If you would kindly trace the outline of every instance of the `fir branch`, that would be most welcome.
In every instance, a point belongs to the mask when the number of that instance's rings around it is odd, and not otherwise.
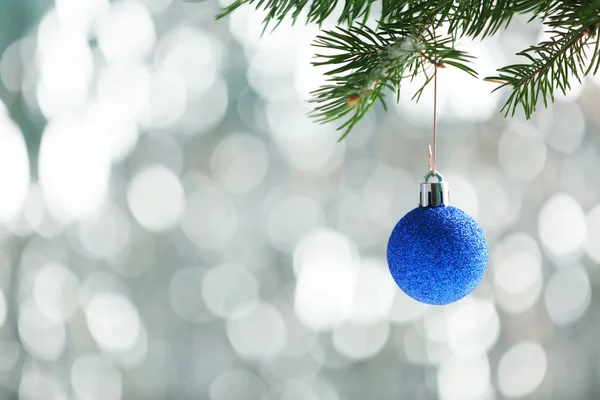
[[[500,68],[497,76],[487,77],[487,81],[498,83],[500,88],[508,87],[511,91],[503,109],[506,116],[514,114],[520,105],[529,119],[541,98],[545,105],[554,100],[555,89],[567,93],[572,79],[581,80],[586,74],[595,74],[600,68],[600,43],[598,36],[600,25],[600,0],[381,0],[380,25],[373,31],[363,24],[376,0],[344,0],[344,6],[338,18],[339,28],[325,32],[317,38],[316,46],[334,53],[321,52],[314,64],[331,66],[328,83],[312,93],[311,102],[317,106],[312,115],[321,123],[345,119],[341,127],[344,137],[378,100],[385,106],[385,93],[394,90],[398,101],[402,80],[414,78],[418,74],[425,74],[425,83],[413,96],[417,101],[430,80],[433,65],[445,65],[457,67],[474,76],[475,72],[468,65],[470,58],[467,54],[454,49],[454,40],[459,37],[480,38],[493,35],[510,24],[515,15],[527,14],[531,21],[541,19],[551,38],[528,48],[517,54],[524,57],[524,62]],[[280,23],[289,16],[294,23],[301,17],[308,23],[320,24],[334,12],[338,0],[236,0],[217,17],[223,17],[244,4],[266,11],[265,28],[272,22]],[[434,35],[434,31],[444,31],[443,35]]]
[[[517,107],[521,105],[528,120],[535,111],[540,98],[547,108],[549,101],[554,101],[554,95],[556,88],[564,94],[571,88],[570,79],[576,79],[580,82],[583,77],[590,73],[596,73],[600,67],[599,44],[596,32],[600,23],[600,14],[598,8],[588,8],[583,12],[579,12],[580,2],[575,1],[568,4],[554,1],[546,16],[545,25],[554,28],[546,33],[551,34],[550,38],[517,54],[526,58],[528,62],[506,66],[498,70],[499,76],[485,78],[485,80],[501,84],[494,91],[506,87],[511,87],[511,92],[502,110],[506,116],[515,114]],[[592,57],[588,58],[588,51],[590,45],[594,45]]]
[[[530,0],[463,0],[455,3],[448,18],[449,26],[448,30],[454,34],[473,38],[480,37],[482,38],[493,35],[498,32],[501,28],[507,28],[515,14],[530,14],[531,20],[545,14],[558,2],[555,0],[550,1]]]
[[[472,57],[452,47],[452,39],[434,34],[432,29],[427,26],[420,32],[405,26],[394,24],[382,24],[376,32],[365,25],[360,24],[346,29],[341,28],[331,31],[326,31],[319,35],[314,45],[319,48],[336,50],[335,54],[317,54],[318,61],[312,63],[316,66],[332,66],[326,75],[330,77],[327,84],[314,91],[310,102],[316,104],[316,108],[311,114],[319,123],[326,123],[345,118],[345,122],[337,129],[343,131],[341,141],[376,102],[380,101],[385,109],[385,95],[386,89],[395,93],[398,101],[402,82],[405,78],[412,79],[420,72],[424,72],[427,78],[422,86],[412,97],[418,99],[426,86],[430,81],[427,70],[435,65],[442,66],[446,64],[460,69],[476,77],[476,72],[467,65]]]

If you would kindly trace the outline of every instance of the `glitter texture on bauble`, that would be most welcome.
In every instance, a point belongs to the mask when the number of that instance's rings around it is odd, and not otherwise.
[[[402,218],[392,231],[387,248],[387,257],[390,271],[396,283],[407,295],[420,302],[433,305],[445,305],[460,300],[472,292],[480,282],[484,275],[488,259],[488,251],[486,239],[482,230],[475,220],[462,210],[448,205],[449,199],[447,184],[439,173],[429,172],[421,186],[421,194],[420,205]],[[437,177],[439,182],[428,182],[433,177]]]

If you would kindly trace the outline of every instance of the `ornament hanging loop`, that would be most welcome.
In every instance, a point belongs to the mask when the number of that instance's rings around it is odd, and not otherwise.
[[[424,178],[424,182],[420,184],[420,207],[437,207],[445,205],[449,205],[449,196],[448,183],[444,181],[443,176],[438,172],[431,169]],[[432,178],[437,178],[437,182],[430,182]]]
[[[437,172],[430,171],[425,177],[425,182],[420,184],[420,201],[419,203],[421,207],[433,207],[446,206],[450,203],[448,183],[443,181],[443,176]],[[438,182],[428,182],[433,177],[437,177]]]
[[[425,183],[430,183],[429,180],[430,179],[434,177],[435,177],[438,179],[438,183],[440,183],[442,182],[444,178],[443,177],[440,173],[436,171],[430,170],[426,176],[425,177]]]

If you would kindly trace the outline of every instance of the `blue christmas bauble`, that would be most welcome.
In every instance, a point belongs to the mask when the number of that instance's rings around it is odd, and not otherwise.
[[[487,244],[483,231],[473,218],[458,208],[442,205],[437,207],[419,207],[406,214],[396,225],[388,241],[387,256],[390,271],[395,281],[404,292],[415,300],[432,305],[443,305],[458,301],[473,291],[482,279],[486,269],[488,258]]]

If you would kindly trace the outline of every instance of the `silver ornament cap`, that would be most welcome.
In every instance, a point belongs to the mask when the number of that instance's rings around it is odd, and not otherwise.
[[[425,182],[420,184],[420,207],[438,207],[444,205],[446,206],[450,204],[449,192],[448,187],[448,183],[443,181],[443,176],[438,172],[430,171],[425,177]],[[433,178],[437,178],[437,182],[429,182]]]

